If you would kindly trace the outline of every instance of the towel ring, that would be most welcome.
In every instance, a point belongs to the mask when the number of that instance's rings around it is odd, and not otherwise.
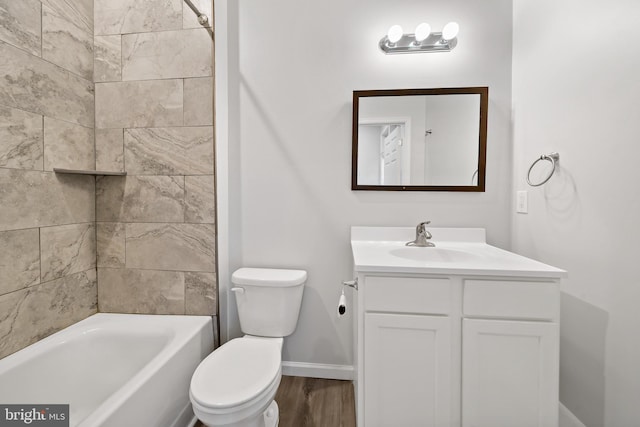
[[[542,185],[546,183],[553,175],[556,169],[557,164],[559,161],[559,153],[555,152],[546,155],[542,155],[537,159],[533,163],[530,167],[528,171],[527,178],[527,182],[530,186],[537,187]],[[530,175],[531,171],[536,164],[542,160],[546,160],[552,162],[552,169],[548,176],[545,179],[538,183],[532,183],[530,179]]]

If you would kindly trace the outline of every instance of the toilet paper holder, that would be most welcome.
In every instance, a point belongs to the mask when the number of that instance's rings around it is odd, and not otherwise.
[[[349,281],[342,281],[343,287],[346,286],[354,288],[356,290],[358,290],[358,280],[356,277],[356,279]]]
[[[357,278],[350,281],[343,281],[342,283],[343,287],[341,291],[341,294],[339,298],[337,309],[337,313],[338,317],[342,316],[346,313],[347,305],[345,293],[345,287],[350,287],[356,290],[358,289],[358,283]]]

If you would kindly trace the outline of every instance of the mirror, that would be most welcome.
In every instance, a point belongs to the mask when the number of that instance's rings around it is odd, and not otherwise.
[[[486,140],[487,126],[488,88],[483,87],[456,88],[387,90],[353,91],[352,190],[458,191],[485,192]]]

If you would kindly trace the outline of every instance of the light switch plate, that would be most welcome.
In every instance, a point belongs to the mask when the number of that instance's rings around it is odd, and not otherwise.
[[[526,191],[517,191],[516,206],[516,212],[519,213],[528,213],[528,192]]]

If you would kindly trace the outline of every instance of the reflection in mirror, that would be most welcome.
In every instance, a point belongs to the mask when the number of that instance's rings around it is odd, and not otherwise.
[[[447,191],[484,191],[486,144],[486,125],[487,87],[475,88],[390,90],[382,91],[354,91],[354,109],[352,190],[424,190]]]

